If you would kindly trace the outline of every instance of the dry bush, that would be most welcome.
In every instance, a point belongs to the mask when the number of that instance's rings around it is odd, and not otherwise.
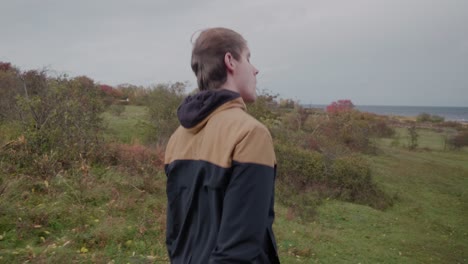
[[[464,127],[462,123],[454,121],[447,121],[436,124],[438,127],[447,128],[451,128],[455,129],[459,131],[463,130]]]
[[[157,145],[154,147],[150,147],[138,144],[129,144],[109,143],[100,161],[102,163],[118,167],[133,174],[145,174],[157,172],[163,168],[164,164],[164,149],[162,145]]]
[[[372,138],[385,137],[390,137],[394,135],[395,131],[390,125],[388,119],[384,117],[369,113],[361,112],[354,110],[348,111],[342,111],[331,114],[325,114],[315,113],[308,116],[304,125],[304,129],[309,135],[305,138],[309,149],[317,150],[325,154],[331,158],[347,155],[351,152],[376,153]]]
[[[448,140],[449,146],[454,149],[460,149],[468,146],[468,130],[466,130],[460,132]]]

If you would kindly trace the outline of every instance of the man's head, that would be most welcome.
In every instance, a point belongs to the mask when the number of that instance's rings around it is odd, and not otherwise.
[[[223,88],[235,91],[241,94],[242,98],[248,102],[253,102],[256,98],[256,76],[259,72],[254,66],[250,64],[250,52],[245,39],[239,34],[232,30],[224,28],[211,28],[201,32],[193,44],[191,66],[197,78],[198,85],[200,90],[206,90]]]

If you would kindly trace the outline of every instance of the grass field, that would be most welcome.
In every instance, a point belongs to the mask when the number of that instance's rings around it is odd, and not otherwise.
[[[459,151],[444,150],[444,135],[433,131],[420,130],[420,149],[411,152],[404,146],[406,134],[402,129],[398,134],[400,144],[395,144],[393,139],[378,141],[379,155],[366,156],[372,167],[374,178],[378,185],[388,193],[397,197],[395,205],[382,212],[371,207],[329,199],[321,204],[314,219],[301,219],[292,215],[287,207],[276,202],[276,220],[274,226],[282,263],[468,263],[468,161],[468,151],[464,149]],[[161,172],[151,176],[151,181],[141,175],[123,172],[110,167],[94,167],[87,173],[59,174],[48,181],[41,180],[25,175],[11,176],[2,174],[5,188],[0,194],[0,263],[71,263],[167,263],[164,241],[165,215],[165,175]],[[120,118],[107,114],[103,117],[109,122],[108,137],[125,143],[140,142],[144,131],[138,124],[144,119],[145,109],[140,107],[128,106]]]
[[[394,148],[380,144],[381,154],[367,157],[372,165],[375,180],[386,192],[397,195],[398,199],[394,206],[384,211],[379,211],[366,206],[332,200],[327,201],[320,206],[317,219],[312,224],[286,220],[286,211],[281,206],[277,206],[278,216],[275,228],[282,251],[282,258],[287,264],[301,261],[305,263],[468,263],[468,257],[468,183],[468,153],[464,151],[455,152],[435,151],[409,151],[403,148]]]
[[[144,136],[145,130],[145,121],[147,117],[147,111],[145,107],[139,106],[127,105],[124,112],[119,116],[114,115],[108,112],[103,113],[103,117],[107,126],[106,136],[109,138],[114,139],[120,142],[129,144],[132,143],[137,143],[142,141]]]

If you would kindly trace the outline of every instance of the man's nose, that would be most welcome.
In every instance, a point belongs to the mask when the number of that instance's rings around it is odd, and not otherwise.
[[[259,70],[258,69],[254,67],[254,73],[256,76],[259,72]]]

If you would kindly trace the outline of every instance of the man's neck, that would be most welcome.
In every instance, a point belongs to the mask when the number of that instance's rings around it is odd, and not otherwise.
[[[239,91],[233,82],[229,75],[228,76],[226,81],[223,85],[222,84],[220,88],[223,89],[229,90],[237,93],[241,93]]]

